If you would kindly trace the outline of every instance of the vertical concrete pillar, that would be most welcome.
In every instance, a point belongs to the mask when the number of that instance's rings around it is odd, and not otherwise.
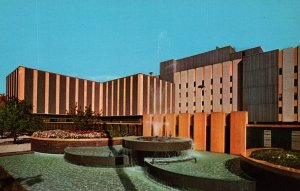
[[[18,99],[20,100],[24,100],[25,98],[25,68],[23,67],[19,67],[18,72]]]
[[[211,115],[211,129],[210,131],[211,135],[210,145],[211,143],[210,150],[213,152],[217,152],[224,153],[225,151],[225,136],[226,114],[223,112],[212,112]]]
[[[151,136],[152,128],[151,129],[152,125],[152,115],[150,114],[144,114],[143,117],[143,136]]]
[[[33,102],[32,107],[33,105],[33,111],[31,112],[36,113],[37,113],[37,101],[38,85],[38,72],[37,70],[33,70]]]
[[[153,132],[153,136],[162,136],[163,134],[163,123],[164,115],[158,114],[154,115],[153,116],[152,126]]]
[[[242,112],[231,112],[230,117],[230,154],[240,155],[241,154],[245,154],[246,150],[246,128],[248,121],[248,113],[244,111],[240,111]]]
[[[191,115],[188,113],[181,113],[183,114],[179,114],[179,135],[177,136],[181,137],[190,138],[190,119]]]
[[[206,131],[207,121],[207,117],[206,113],[195,113],[194,116],[194,149],[197,150],[206,150]]]
[[[165,136],[176,136],[176,114],[166,114],[165,117]]]

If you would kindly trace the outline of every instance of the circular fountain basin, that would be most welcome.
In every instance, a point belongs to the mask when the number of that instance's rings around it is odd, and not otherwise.
[[[256,183],[241,170],[239,164],[239,157],[227,154],[198,151],[188,150],[190,151],[183,151],[180,156],[169,158],[145,158],[145,164],[147,167],[148,173],[153,177],[169,185],[179,187],[179,188],[212,191],[218,190],[235,191],[255,191],[256,187]]]
[[[65,152],[64,157],[68,162],[79,165],[88,166],[114,166],[123,165],[123,157],[120,153],[122,148],[119,144],[118,146],[113,146],[107,147],[109,146],[97,147],[68,147],[63,151]]]
[[[155,152],[179,152],[185,150],[191,149],[192,147],[192,140],[190,139],[185,138],[169,137],[153,137],[155,136],[147,137],[139,137],[133,136],[135,137],[127,137],[123,139],[123,143],[122,144],[124,148],[130,149],[138,151]]]

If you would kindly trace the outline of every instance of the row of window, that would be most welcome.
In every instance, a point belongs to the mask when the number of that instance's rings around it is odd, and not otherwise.
[[[298,65],[294,66],[294,73],[298,73],[298,66],[296,66]],[[281,75],[282,75],[282,68],[279,68],[278,70],[278,74]]]
[[[233,90],[231,86],[230,88],[230,92],[231,94]],[[221,87],[220,90],[220,94],[224,93],[223,92]],[[196,96],[196,92],[194,91],[192,96]],[[211,95],[213,95],[213,89],[211,89]],[[202,96],[204,96],[204,91],[202,91]],[[188,92],[186,92],[186,97],[188,97]],[[181,98],[181,93],[179,93],[179,97]]]
[[[230,98],[230,104],[232,104],[232,98]],[[193,102],[193,106],[196,106],[196,102]],[[188,102],[185,103],[186,107],[188,107]],[[220,104],[222,104],[222,99],[218,100],[220,101]],[[203,107],[204,105],[204,101],[203,100],[201,104],[202,104]],[[213,105],[213,100],[211,100],[211,105]],[[179,107],[181,107],[181,103],[179,103]]]
[[[295,93],[294,96],[294,100],[298,100],[298,93]],[[281,101],[282,101],[282,94],[279,94],[278,96],[278,100]]]
[[[294,114],[297,114],[298,112],[298,107],[296,105],[294,108]],[[282,114],[282,107],[279,107],[278,113],[281,114]]]
[[[204,81],[203,79],[201,84],[202,84],[203,87],[204,85]],[[230,82],[232,82],[232,76],[230,76]],[[195,83],[194,81],[193,86],[196,87],[196,82]],[[222,76],[220,79],[220,83],[222,83]],[[213,79],[211,79],[211,84],[213,84]],[[188,88],[188,83],[186,83],[186,88]],[[179,84],[179,89],[181,89],[181,84]]]

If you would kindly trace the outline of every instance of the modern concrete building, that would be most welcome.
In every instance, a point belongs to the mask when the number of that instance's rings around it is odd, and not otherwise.
[[[229,46],[190,57],[162,62],[160,65],[161,78],[175,83],[175,113],[216,112],[249,111],[249,122],[300,122],[300,107],[297,106],[300,99],[298,92],[300,87],[298,68],[300,63],[299,59],[300,51],[299,47],[276,50],[265,52],[259,47],[238,52],[234,52],[233,48]]]
[[[78,108],[84,108],[90,105],[92,110],[105,116],[126,116],[130,115],[157,114],[174,113],[174,84],[161,80],[157,77],[143,74],[138,74],[121,78],[106,82],[99,82],[72,77],[20,66],[7,77],[7,93],[8,97],[16,97],[21,100],[26,100],[26,102],[33,105],[33,113],[38,114],[51,114],[64,115],[77,105]]]
[[[84,108],[90,105],[92,110],[105,116],[121,116],[151,114],[181,113],[214,112],[249,111],[249,122],[300,122],[300,107],[298,107],[300,84],[298,74],[300,49],[297,47],[265,52],[259,47],[249,49],[236,52],[231,45],[200,54],[176,60],[170,60],[160,63],[160,75],[157,77],[142,74],[138,74],[105,82],[97,82],[23,67],[19,67],[7,77],[7,95],[17,97],[25,100],[33,105],[33,112],[43,114],[64,114],[77,103],[78,107]]]

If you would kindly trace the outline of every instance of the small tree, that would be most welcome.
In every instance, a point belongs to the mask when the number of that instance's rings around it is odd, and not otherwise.
[[[72,119],[75,125],[76,129],[83,130],[92,129],[97,120],[97,118],[91,108],[91,106],[86,106],[84,111],[80,106],[77,110],[77,104],[72,108],[70,108],[70,111],[66,113],[73,118]]]
[[[42,122],[39,118],[37,118],[31,114],[32,108],[32,106],[24,101],[21,101],[16,98],[13,98],[6,101],[5,102],[3,106],[1,106],[0,111],[0,116],[2,116],[5,118],[2,118],[2,122],[6,131],[9,131],[12,135],[14,139],[14,143],[16,143],[17,139],[19,133],[24,133],[31,129],[31,128],[38,127],[40,126]]]

